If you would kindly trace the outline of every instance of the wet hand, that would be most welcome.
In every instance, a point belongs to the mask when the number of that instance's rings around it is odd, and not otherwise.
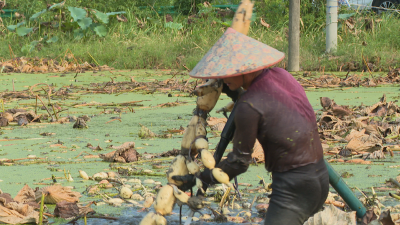
[[[196,183],[196,182],[195,176],[191,174],[186,174],[188,175],[180,176],[172,176],[172,179],[183,182],[184,183],[180,186],[178,188],[183,191],[186,191],[193,187]]]

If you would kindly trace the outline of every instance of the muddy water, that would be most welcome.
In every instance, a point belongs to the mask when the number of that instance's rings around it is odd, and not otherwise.
[[[0,130],[0,158],[14,159],[27,157],[32,154],[44,160],[31,160],[33,164],[5,166],[0,166],[0,188],[3,192],[10,193],[13,197],[26,184],[32,187],[40,187],[51,184],[50,176],[62,177],[56,180],[64,186],[74,186],[76,190],[82,193],[86,187],[95,183],[94,181],[84,181],[79,177],[78,170],[84,170],[90,175],[102,171],[110,171],[109,163],[104,162],[98,158],[84,158],[83,155],[105,153],[112,151],[106,148],[111,145],[117,146],[129,141],[134,141],[139,153],[159,153],[180,147],[182,135],[174,135],[170,138],[162,138],[142,139],[137,136],[141,123],[160,136],[165,130],[187,126],[192,111],[195,106],[195,98],[185,94],[178,97],[179,92],[172,90],[167,93],[156,92],[149,94],[140,91],[121,94],[87,94],[75,93],[76,99],[52,100],[67,108],[60,116],[75,115],[73,116],[89,115],[91,120],[88,124],[89,128],[81,130],[73,129],[73,123],[58,124],[42,123],[33,123],[25,127],[20,127],[14,124]],[[75,74],[0,74],[0,83],[1,91],[7,90],[13,90],[12,82],[13,78],[15,91],[25,90],[31,85],[41,82],[52,84],[59,88],[63,86],[72,85],[85,87],[92,82],[108,82],[112,76],[115,82],[128,81],[133,77],[137,81],[148,81],[161,80],[171,78],[170,71],[127,71],[111,73],[105,72],[80,74],[74,79]],[[357,187],[369,194],[371,187],[380,187],[390,178],[394,178],[399,174],[400,168],[390,168],[389,166],[400,165],[399,155],[397,153],[394,158],[389,158],[380,161],[376,160],[373,165],[352,165],[336,163],[332,165],[340,174],[347,172],[354,175],[344,179],[352,189]],[[399,98],[399,86],[387,86],[385,87],[364,88],[308,89],[306,94],[315,110],[320,110],[319,97],[329,97],[335,100],[337,104],[350,105],[371,105],[377,102],[384,92],[389,102]],[[97,212],[119,217],[120,221],[114,222],[98,219],[88,219],[89,224],[137,224],[146,213],[137,212],[138,208],[132,206],[120,207],[103,205],[92,207]],[[118,103],[142,100],[143,106],[134,107],[135,113],[125,109],[121,114],[112,112],[114,107],[71,107],[72,104],[89,102],[106,103]],[[252,165],[246,174],[238,177],[239,183],[249,183],[256,187],[260,180],[257,176],[265,177],[266,182],[270,182],[269,175],[262,165]],[[20,108],[33,109],[35,100],[14,100],[5,102],[5,109]],[[165,174],[165,169],[153,169],[150,163],[135,165],[136,169],[152,169],[155,174]],[[161,176],[133,176],[126,178],[153,179],[166,184],[166,179]],[[155,107],[159,104],[178,101],[188,102],[178,106],[166,108]],[[216,108],[220,108],[230,101],[228,97],[222,94]],[[210,147],[213,149],[219,140],[218,136],[209,136]],[[71,172],[74,182],[67,182],[64,178],[64,169]],[[104,150],[94,151],[85,146],[89,143],[95,146],[99,145]],[[85,202],[99,199],[99,196],[91,198],[84,194],[80,201]],[[177,225],[178,216],[174,214],[167,219]],[[113,118],[121,115],[121,121],[108,122]],[[65,220],[57,219],[53,221],[57,224],[64,224]],[[161,165],[168,166],[171,160],[161,161]],[[51,136],[40,136],[44,132],[55,133]],[[209,116],[224,117],[212,111]],[[254,194],[247,196],[249,202],[253,199]],[[117,193],[112,188],[105,193]],[[377,193],[382,196],[387,195],[387,191]],[[179,79],[187,79],[187,76],[178,75]],[[188,215],[188,209],[184,207],[184,215]],[[105,114],[103,110],[110,110],[111,114]],[[45,109],[37,112],[45,114]],[[176,206],[174,213],[180,212]],[[211,213],[204,209],[202,213]],[[167,97],[169,92],[174,97]],[[361,194],[355,189],[356,195]],[[238,211],[231,214],[236,215]],[[388,199],[388,204],[392,204]]]

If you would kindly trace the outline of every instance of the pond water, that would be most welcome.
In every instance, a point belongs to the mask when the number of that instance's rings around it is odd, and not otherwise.
[[[175,90],[165,92],[156,91],[150,94],[142,91],[111,94],[99,94],[76,92],[73,99],[56,99],[51,101],[69,109],[60,113],[59,117],[87,115],[91,118],[88,129],[72,129],[73,123],[53,124],[47,122],[31,124],[21,127],[15,123],[0,129],[0,158],[15,159],[28,157],[33,155],[45,159],[41,160],[30,160],[32,164],[17,163],[11,166],[0,166],[0,190],[14,196],[26,184],[33,188],[51,184],[51,176],[64,177],[64,170],[70,171],[74,181],[69,182],[61,178],[56,181],[65,186],[73,186],[75,190],[82,193],[88,185],[93,185],[95,181],[83,181],[79,176],[78,170],[85,170],[90,176],[100,171],[111,171],[109,163],[97,158],[83,158],[84,155],[110,152],[107,146],[117,146],[132,140],[139,153],[159,153],[180,148],[182,135],[175,134],[170,138],[141,139],[137,136],[142,124],[155,133],[160,135],[168,129],[177,129],[181,126],[186,127],[192,115],[192,111],[195,107],[195,97]],[[56,88],[71,85],[87,88],[90,83],[109,82],[111,76],[115,82],[130,81],[132,75],[136,81],[149,82],[171,78],[170,71],[159,71],[140,70],[136,71],[121,71],[78,74],[75,79],[75,73],[63,74],[0,74],[1,91],[13,91],[12,80],[16,91],[21,91],[36,83],[53,84]],[[339,174],[346,172],[354,175],[344,180],[353,188],[357,187],[369,194],[372,187],[380,187],[390,178],[395,178],[399,173],[400,167],[389,167],[400,164],[399,155],[395,154],[393,158],[377,160],[371,165],[353,165],[338,163],[332,165]],[[307,95],[315,110],[321,110],[319,97],[329,97],[340,105],[371,105],[379,101],[380,97],[385,93],[389,102],[399,98],[399,86],[385,86],[384,87],[364,88],[307,89]],[[138,224],[146,212],[138,212],[138,208],[130,206],[120,207],[103,205],[91,207],[97,212],[119,217],[117,222],[99,219],[89,219],[88,224]],[[271,180],[263,164],[250,166],[246,174],[238,177],[239,183],[248,183],[258,187],[261,175],[267,183]],[[73,104],[92,103],[121,103],[130,101],[141,101],[142,106],[134,106],[134,113],[123,107],[122,114],[113,112],[114,107],[100,107],[92,106],[74,107]],[[132,176],[127,178],[152,179],[166,185],[165,172],[167,168],[153,170],[152,163],[136,164],[135,169],[152,169],[154,173],[162,176]],[[14,99],[5,101],[5,109],[17,108],[34,109],[35,99]],[[179,210],[176,205],[173,216],[167,217],[170,224],[177,224]],[[225,95],[221,95],[216,108],[221,108],[231,100]],[[187,102],[173,107],[155,107],[159,104],[178,101]],[[220,137],[209,134],[210,149],[214,149]],[[99,197],[89,197],[84,194],[80,202],[99,200]],[[95,151],[87,147],[88,143],[103,149]],[[158,161],[159,165],[168,166],[171,160]],[[66,220],[57,219],[49,221],[62,225]],[[209,115],[215,117],[224,117],[213,110]],[[388,191],[378,192],[379,196],[387,196]],[[251,202],[255,194],[250,194],[246,200]],[[175,77],[186,80],[189,76],[179,75]],[[49,136],[39,135],[46,132],[55,134]],[[47,114],[46,110],[39,110],[38,114]],[[121,121],[109,121],[120,116]],[[388,205],[397,203],[387,199]],[[184,215],[188,215],[188,208],[184,208]],[[116,193],[115,190],[107,190],[106,193]],[[266,197],[266,194],[258,193],[259,197]],[[203,213],[211,213],[204,208]],[[105,110],[112,112],[106,115]],[[359,192],[355,190],[356,195],[360,196]],[[237,210],[235,215],[242,210]],[[82,220],[77,224],[83,224]],[[202,224],[199,222],[191,224]]]

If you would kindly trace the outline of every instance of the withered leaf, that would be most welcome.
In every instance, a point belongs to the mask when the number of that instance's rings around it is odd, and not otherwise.
[[[76,202],[72,202],[62,201],[57,203],[54,211],[54,215],[58,217],[65,218],[71,218],[76,216],[79,215],[79,208]]]
[[[270,28],[270,25],[263,20],[263,18],[260,18],[260,22],[264,27],[269,28]]]

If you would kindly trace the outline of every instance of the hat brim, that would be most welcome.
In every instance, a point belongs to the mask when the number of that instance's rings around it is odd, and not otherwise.
[[[267,45],[238,32],[231,28],[228,28],[224,34],[195,67],[190,73],[190,76],[196,78],[225,78],[235,76],[243,75],[264,69],[274,65],[278,63],[284,59],[285,54]]]

